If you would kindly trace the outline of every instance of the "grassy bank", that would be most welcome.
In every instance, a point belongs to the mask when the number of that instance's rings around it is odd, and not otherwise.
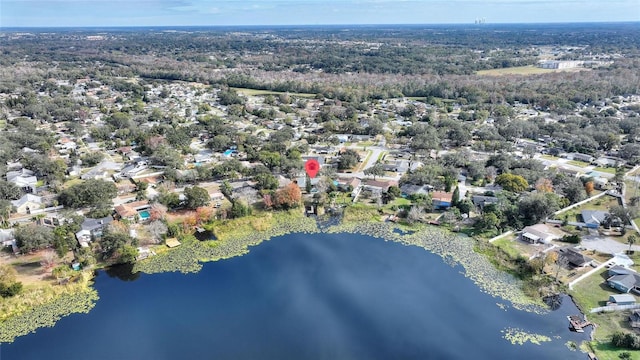
[[[64,285],[33,286],[25,289],[20,296],[0,300],[0,342],[12,342],[16,337],[26,335],[42,327],[50,327],[63,317],[75,313],[86,313],[93,308],[98,298],[97,292],[91,286],[92,275],[84,272],[76,282]]]
[[[205,241],[201,242],[189,235],[181,237],[182,245],[169,251],[157,251],[158,255],[136,263],[133,270],[147,273],[172,272],[177,271],[185,273],[200,271],[203,262],[214,261],[242,255],[248,252],[250,246],[254,246],[273,237],[281,236],[289,233],[300,232],[312,233],[318,231],[317,226],[314,220],[306,217],[299,211],[292,211],[288,212],[266,212],[243,218],[216,222],[207,226],[214,230],[217,240]]]

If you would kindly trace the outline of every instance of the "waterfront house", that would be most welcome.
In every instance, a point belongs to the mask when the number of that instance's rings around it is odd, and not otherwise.
[[[623,293],[627,293],[632,292],[640,294],[640,275],[634,272],[633,273],[625,274],[613,275],[607,279],[607,283],[610,287],[615,289]]]
[[[84,247],[88,247],[88,243],[96,239],[100,238],[103,234],[108,225],[113,221],[113,217],[106,217],[98,219],[86,218],[81,225],[81,230],[75,233],[75,236],[80,246]]]
[[[476,196],[472,196],[472,202],[476,208],[480,211],[484,211],[484,207],[487,205],[492,204],[497,204],[499,200],[496,197],[479,195],[474,195]]]
[[[453,193],[449,193],[441,191],[435,191],[431,193],[432,201],[434,209],[439,210],[449,209],[452,205],[452,201]]]
[[[526,227],[522,231],[520,235],[520,240],[533,244],[540,243],[548,243],[553,240],[561,238],[561,237],[553,232],[547,225],[543,224],[538,224]]]
[[[115,207],[116,217],[118,219],[122,219],[127,220],[133,222],[137,221],[139,216],[139,212],[150,209],[150,206],[147,200],[141,200],[143,201],[138,201],[119,205]]]
[[[572,247],[563,247],[565,248],[560,248],[558,252],[559,256],[565,258],[567,261],[569,266],[573,268],[586,267],[592,263],[593,259],[582,254],[576,249]]]

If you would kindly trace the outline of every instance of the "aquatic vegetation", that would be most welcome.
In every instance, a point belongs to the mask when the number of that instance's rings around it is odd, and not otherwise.
[[[203,262],[214,261],[243,255],[249,251],[249,247],[257,245],[269,239],[291,233],[317,233],[318,229],[314,219],[306,217],[302,214],[297,212],[281,212],[279,213],[268,213],[258,217],[251,217],[236,219],[218,224],[213,227],[218,240],[201,242],[197,241],[185,241],[181,246],[169,251],[158,253],[158,255],[136,263],[133,270],[148,273],[171,272],[179,271],[184,273],[197,272],[201,269]]]
[[[565,344],[565,346],[572,351],[577,351],[578,347],[576,343],[572,341],[567,341]]]
[[[474,250],[474,243],[472,239],[462,235],[453,233],[434,227],[426,227],[413,233],[403,235],[395,231],[396,226],[390,223],[374,222],[366,222],[354,223],[343,223],[329,228],[326,232],[335,233],[345,232],[362,234],[410,245],[418,246],[442,257],[445,262],[453,266],[461,266],[464,270],[463,274],[479,286],[481,290],[491,295],[511,302],[515,308],[532,312],[543,313],[547,311],[539,303],[524,294],[522,290],[522,282],[511,275],[499,270],[485,257]]]
[[[74,313],[88,313],[94,306],[98,299],[98,295],[96,290],[83,284],[74,284],[65,286],[65,291],[46,302],[37,305],[29,309],[5,318],[4,320],[0,321],[0,342],[13,342],[16,337],[25,335],[30,333],[41,327],[53,327],[57,321],[64,317]]]
[[[515,345],[522,345],[527,342],[531,342],[532,344],[541,345],[542,342],[547,342],[551,341],[551,338],[547,336],[533,333],[529,333],[520,329],[514,328],[507,328],[501,331],[503,333],[503,337],[510,342]]]

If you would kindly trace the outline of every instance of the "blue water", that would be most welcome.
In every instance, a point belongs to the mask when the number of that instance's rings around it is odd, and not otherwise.
[[[232,155],[235,151],[236,150],[231,149],[227,149],[229,150],[224,151],[223,156],[228,157]]]
[[[2,360],[57,359],[442,359],[585,359],[585,354],[569,351],[565,345],[568,340],[579,342],[588,335],[572,333],[567,329],[566,315],[579,313],[567,298],[559,310],[543,315],[519,311],[508,306],[502,310],[495,303],[503,302],[480,291],[475,284],[461,274],[461,268],[448,266],[438,257],[421,249],[360,235],[334,234],[309,235],[295,234],[273,239],[254,248],[245,256],[206,264],[200,273],[187,275],[176,273],[141,275],[134,281],[124,281],[100,271],[95,284],[101,298],[89,314],[75,314],[63,319],[53,328],[46,328],[2,346]],[[553,341],[539,344],[514,345],[502,338],[501,330],[508,327],[517,328],[551,337]]]
[[[142,220],[145,220],[149,218],[150,216],[150,212],[146,210],[139,212],[139,215]]]

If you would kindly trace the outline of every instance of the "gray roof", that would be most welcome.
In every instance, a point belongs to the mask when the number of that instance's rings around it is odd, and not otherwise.
[[[633,288],[635,286],[640,286],[640,276],[633,274],[627,274],[625,275],[615,275],[609,278],[608,281],[620,284],[629,289]]]
[[[634,296],[629,294],[617,294],[613,295],[610,295],[609,300],[613,302],[619,303],[620,302],[635,302],[636,300]]]
[[[488,204],[493,204],[498,202],[498,198],[490,196],[485,196],[477,195],[472,197],[472,201],[475,206],[478,206],[483,207]]]
[[[108,224],[113,221],[113,217],[105,217],[98,219],[86,218],[82,224],[81,227],[82,230],[88,230],[90,231],[99,228]]]
[[[565,257],[568,261],[570,265],[577,266],[582,266],[587,263],[593,260],[592,259],[582,254],[573,248],[568,247],[566,248],[560,249],[561,256]]]
[[[582,210],[581,215],[583,219],[583,223],[584,222],[588,224],[601,224],[609,213],[605,211],[597,210]]]
[[[608,269],[608,275],[610,276],[619,275],[623,275],[633,274],[637,273],[633,270],[622,266],[617,265]]]

